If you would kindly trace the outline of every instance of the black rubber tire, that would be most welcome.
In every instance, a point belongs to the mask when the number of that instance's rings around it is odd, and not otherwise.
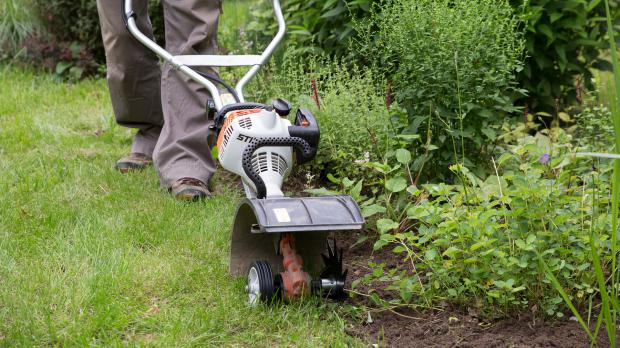
[[[269,303],[274,297],[276,293],[276,289],[275,285],[273,272],[268,262],[263,260],[258,260],[253,262],[250,266],[248,270],[248,280],[249,278],[249,273],[252,268],[256,269],[259,281],[260,301],[265,303]]]

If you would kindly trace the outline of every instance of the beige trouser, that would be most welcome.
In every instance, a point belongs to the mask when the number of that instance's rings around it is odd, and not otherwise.
[[[213,136],[209,129],[210,121],[206,117],[206,107],[209,94],[206,89],[165,64],[161,68],[156,56],[133,38],[125,27],[121,12],[123,0],[97,0],[97,5],[106,55],[107,77],[113,108],[118,124],[139,129],[133,140],[132,151],[152,155],[163,187],[170,187],[174,181],[184,177],[196,178],[206,183],[216,169],[208,143],[208,137]],[[200,54],[216,54],[218,21],[220,10],[220,0],[163,0],[164,6],[166,50],[175,55]],[[133,0],[138,26],[145,35],[152,37],[152,29],[147,10],[147,0]],[[202,71],[213,73],[207,69]]]

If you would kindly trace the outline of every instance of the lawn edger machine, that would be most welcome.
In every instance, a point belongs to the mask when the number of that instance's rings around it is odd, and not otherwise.
[[[140,42],[173,67],[207,88],[213,98],[206,107],[206,117],[213,119],[212,130],[217,137],[218,160],[225,169],[241,177],[246,197],[238,206],[231,233],[230,272],[233,277],[247,276],[247,291],[250,304],[268,302],[276,298],[291,300],[310,293],[333,298],[342,298],[347,273],[342,266],[342,250],[337,247],[335,241],[330,245],[326,237],[330,231],[361,230],[364,220],[358,206],[350,196],[286,197],[282,191],[282,184],[291,171],[295,159],[300,164],[312,160],[316,154],[320,136],[318,124],[309,110],[297,109],[293,124],[287,118],[292,108],[289,102],[278,98],[270,105],[244,102],[243,88],[269,58],[285,35],[285,23],[279,1],[273,0],[274,13],[278,23],[278,32],[261,55],[172,55],[140,31],[137,26],[131,0],[125,0],[123,14],[127,29]],[[198,71],[195,67],[242,67],[251,67],[233,88],[215,76]],[[223,87],[227,93],[221,93],[217,85]]]

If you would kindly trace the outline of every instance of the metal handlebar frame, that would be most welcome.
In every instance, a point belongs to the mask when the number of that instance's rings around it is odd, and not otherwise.
[[[224,106],[221,99],[221,95],[216,85],[208,79],[190,67],[193,66],[209,66],[216,67],[251,66],[249,70],[236,84],[235,89],[241,102],[245,101],[243,95],[243,88],[250,80],[258,72],[260,68],[269,58],[283,38],[285,34],[286,27],[279,0],[273,0],[274,13],[278,23],[278,30],[275,36],[262,54],[257,55],[172,55],[167,51],[141,32],[136,25],[135,16],[132,5],[132,0],[124,0],[124,15],[127,28],[132,35],[141,43],[169,64],[175,69],[184,73],[192,79],[207,88],[214,100],[215,106],[218,111]]]

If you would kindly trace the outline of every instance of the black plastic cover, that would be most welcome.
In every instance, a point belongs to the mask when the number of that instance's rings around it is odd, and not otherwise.
[[[364,223],[364,219],[356,202],[349,196],[341,196],[305,197],[291,197],[260,199],[244,199],[240,205],[250,205],[257,219],[256,228],[251,232],[260,233],[299,232],[322,231],[353,230],[360,230]]]

